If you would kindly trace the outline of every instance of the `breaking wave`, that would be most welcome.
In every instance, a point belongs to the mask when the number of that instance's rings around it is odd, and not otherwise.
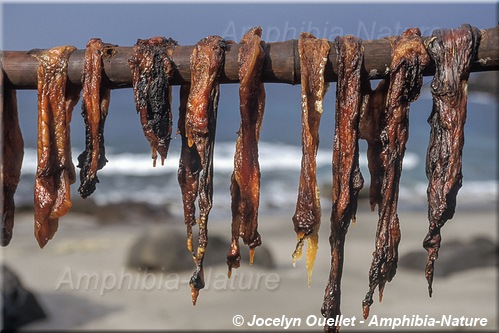
[[[180,153],[178,149],[171,149],[163,167],[158,159],[156,168],[152,166],[152,160],[149,152],[139,153],[133,153],[129,152],[113,154],[112,149],[108,149],[112,152],[106,154],[108,162],[104,168],[98,172],[101,175],[146,176],[152,176],[173,173],[177,172],[179,157]],[[259,142],[259,159],[260,167],[262,172],[289,171],[299,171],[301,167],[302,148],[298,146],[280,143]],[[216,173],[232,173],[234,164],[234,157],[235,147],[234,143],[221,142],[215,144],[215,150],[214,169]],[[22,172],[32,174],[36,173],[36,149],[26,148]],[[331,167],[332,163],[332,150],[319,148],[317,156],[317,169]],[[416,168],[420,163],[420,158],[416,153],[410,152],[406,152],[403,163],[404,169],[409,170]],[[367,157],[365,153],[361,153],[359,160],[361,167],[367,167]],[[76,158],[81,151],[73,151],[73,163],[77,164]]]
[[[106,155],[109,161],[105,167],[98,173],[100,181],[95,192],[91,197],[99,204],[103,205],[110,202],[146,202],[154,204],[162,204],[167,203],[180,211],[182,203],[180,190],[177,181],[177,173],[179,154],[179,147],[173,147],[163,167],[158,160],[158,164],[154,169],[149,152],[139,153],[114,153],[111,147]],[[259,157],[261,169],[261,211],[293,207],[296,203],[302,152],[299,146],[281,143],[261,142],[259,146]],[[404,167],[400,187],[400,204],[425,204],[427,182],[424,176],[424,157],[407,150],[404,160]],[[215,145],[214,208],[225,211],[230,210],[230,179],[233,169],[234,143],[222,142]],[[469,202],[494,202],[497,198],[498,183],[495,179],[485,180],[472,179],[465,177],[457,200]],[[33,202],[33,185],[36,168],[36,149],[26,149],[22,173],[23,177],[16,194],[17,198],[20,202]],[[323,189],[331,188],[332,150],[320,148],[317,157],[317,175],[319,186]],[[369,187],[369,173],[367,169],[367,158],[364,152],[360,154],[361,169],[365,179],[365,188]],[[76,197],[79,181],[71,187]],[[74,163],[79,152],[73,151]],[[323,200],[327,200],[328,195],[324,194]]]

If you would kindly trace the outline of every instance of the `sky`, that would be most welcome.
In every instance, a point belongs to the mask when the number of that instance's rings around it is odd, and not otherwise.
[[[4,1],[2,8],[2,33],[4,50],[29,50],[35,48],[49,48],[60,45],[73,45],[80,49],[84,48],[87,41],[94,37],[100,37],[104,42],[126,46],[133,46],[138,38],[144,39],[159,35],[176,39],[180,45],[192,45],[208,35],[219,35],[224,38],[239,41],[244,33],[251,27],[259,25],[263,28],[262,40],[272,42],[296,39],[302,31],[312,32],[316,37],[332,40],[338,35],[352,34],[365,40],[397,35],[410,27],[418,27],[426,37],[436,28],[456,28],[465,22],[480,28],[489,28],[497,25],[497,4],[493,2],[483,3],[444,3],[436,4],[420,3],[406,4],[393,2],[385,3],[319,3],[307,4],[279,2],[270,4],[254,3],[135,3],[131,2],[121,3],[21,3]],[[262,141],[274,124],[286,123],[293,124],[282,133],[283,141],[299,141],[300,121],[300,87],[283,84],[266,84],[267,97],[266,114],[262,129]],[[106,123],[106,131],[113,132],[118,144],[122,138],[137,137],[130,145],[148,146],[138,126],[122,126],[126,122],[137,121],[131,89],[114,90],[111,96],[110,119]],[[237,84],[222,85],[219,112],[219,121],[223,117],[223,125],[229,127],[228,131],[217,130],[217,140],[234,141],[239,122],[238,107]],[[35,146],[36,142],[36,91],[20,91],[18,97],[20,110],[33,110],[20,115],[26,144]],[[81,117],[73,117],[72,132],[83,134]],[[325,97],[324,105],[334,105],[334,86]],[[321,136],[328,141],[332,140],[332,130],[321,127]],[[83,144],[84,137],[80,134],[78,138],[72,138],[74,145]],[[323,122],[332,122],[333,113],[329,112],[323,116]],[[174,99],[173,108],[177,108],[178,102]],[[226,108],[231,111],[224,114]],[[174,96],[179,93],[174,89]]]
[[[455,28],[466,22],[478,28],[490,28],[498,25],[497,2],[482,3],[472,2],[455,4],[448,2],[438,4],[366,3],[325,3],[305,4],[280,2],[271,4],[251,3],[197,4],[130,2],[60,4],[62,3],[19,3],[0,0],[1,10],[0,14],[1,48],[5,50],[28,50],[36,48],[49,48],[60,45],[73,45],[82,50],[89,39],[96,37],[101,38],[104,42],[132,47],[138,39],[144,39],[159,35],[176,39],[180,45],[192,45],[208,35],[219,35],[224,38],[239,41],[244,33],[251,27],[260,25],[263,30],[262,40],[272,42],[296,39],[302,31],[312,32],[316,37],[332,40],[338,35],[352,34],[365,40],[397,35],[410,27],[418,27],[425,36],[431,35],[432,31],[439,28]],[[283,142],[296,144],[301,140],[300,105],[300,85],[266,84],[266,105],[260,140],[265,141],[277,127]],[[106,149],[113,147],[116,154],[120,149],[150,152],[149,145],[144,137],[133,101],[132,89],[120,89],[112,92],[109,115],[106,121]],[[238,84],[228,84],[221,87],[217,140],[235,142],[239,121]],[[19,116],[26,147],[36,147],[37,126],[36,91],[18,91]],[[332,145],[335,94],[333,85],[324,98],[324,111],[321,122],[321,146],[329,150]],[[84,144],[84,127],[79,104],[75,107],[71,125],[72,145],[78,153],[82,151]],[[173,109],[178,111],[178,87],[174,87]],[[429,127],[425,127],[424,142],[426,147]],[[421,116],[421,122],[425,122],[430,108]],[[415,131],[411,133],[410,142],[418,137]],[[419,170],[424,178],[424,166]],[[180,144],[178,139],[171,144]],[[418,116],[415,111],[410,117]],[[432,78],[426,77],[426,83]]]
[[[138,38],[147,38],[159,35],[171,37],[184,45],[191,45],[207,35],[217,34],[225,38],[239,40],[244,32],[252,26],[260,25],[263,29],[263,40],[270,42],[280,41],[296,38],[302,30],[314,33],[316,37],[332,39],[337,35],[353,34],[363,39],[375,39],[398,34],[408,27],[419,27],[424,35],[429,35],[435,28],[454,28],[465,22],[480,28],[488,28],[497,25],[497,6],[493,3],[461,3],[453,4],[448,2],[440,4],[366,3],[362,4],[330,3],[302,4],[298,3],[251,4],[239,3],[201,3],[193,4],[165,3],[78,3],[74,4],[54,3],[13,3],[6,2],[3,6],[3,49],[12,50],[27,50],[33,48],[49,48],[57,45],[70,44],[82,49],[91,37],[99,37],[104,41],[125,46],[132,46]]]

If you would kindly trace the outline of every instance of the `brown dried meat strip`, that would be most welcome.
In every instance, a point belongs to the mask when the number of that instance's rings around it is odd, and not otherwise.
[[[189,147],[187,138],[185,134],[185,119],[190,87],[189,83],[180,86],[180,104],[179,109],[178,132],[181,137],[181,150],[178,173],[178,180],[181,190],[183,202],[184,216],[184,220],[187,230],[187,248],[192,253],[194,261],[196,262],[196,256],[193,250],[193,239],[192,228],[196,223],[196,209],[195,204],[198,193],[199,181],[199,175],[202,169],[200,158],[195,147]]]
[[[466,120],[467,102],[467,82],[469,75],[471,61],[477,51],[481,35],[479,30],[466,24],[455,30],[435,30],[428,46],[428,52],[435,62],[436,66],[436,72],[431,84],[431,89],[433,97],[433,105],[432,112],[428,120],[431,130],[426,162],[426,174],[429,181],[427,192],[429,207],[428,211],[429,229],[422,246],[428,251],[428,259],[425,272],[430,298],[432,294],[432,286],[434,267],[434,263],[437,258],[441,240],[440,230],[448,220],[452,218],[455,211],[457,194],[462,184],[462,151],[464,143],[464,125]]]
[[[338,65],[338,77],[336,99],[335,128],[333,155],[333,185],[330,244],[331,248],[331,268],[328,283],[326,287],[323,305],[321,311],[323,316],[327,318],[334,318],[340,314],[341,280],[343,266],[344,248],[345,237],[351,220],[355,222],[358,193],[363,186],[363,179],[359,169],[358,128],[362,102],[361,87],[361,69],[363,61],[363,48],[361,39],[353,36],[336,37],[335,43]],[[326,325],[324,330],[335,332],[340,329],[337,325],[332,326]]]
[[[103,61],[103,57],[113,54],[113,49],[114,45],[104,43],[98,38],[93,38],[86,44],[85,61],[82,79],[83,93],[82,114],[85,125],[86,148],[78,157],[78,163],[77,167],[81,168],[80,175],[80,179],[81,183],[78,191],[83,198],[87,197],[95,191],[96,185],[99,181],[97,175],[97,170],[102,169],[108,161],[105,156],[104,135],[104,126],[108,111],[110,100],[110,89],[102,86]]]
[[[2,149],[1,170],[0,175],[1,179],[0,184],[2,188],[2,194],[1,198],[2,204],[1,245],[6,247],[11,241],[13,229],[15,208],[14,195],[20,180],[21,170],[24,153],[24,142],[19,124],[16,91],[12,89],[4,88],[2,92],[3,105],[1,111],[1,122],[0,126],[2,133]]]
[[[262,70],[265,57],[264,51],[261,45],[261,38],[262,30],[259,26],[249,30],[241,40],[241,47],[238,54],[240,87],[239,89],[241,122],[237,140],[234,161],[234,169],[231,179],[230,189],[232,200],[231,206],[232,212],[232,237],[230,249],[227,255],[228,273],[230,278],[232,269],[240,266],[239,236],[250,247],[250,266],[253,262],[255,247],[261,245],[261,238],[257,230],[258,224],[258,212],[260,192],[260,169],[258,159],[258,143],[265,103],[265,92],[262,80]]]
[[[219,90],[218,80],[224,63],[226,43],[220,36],[210,36],[203,39],[196,44],[191,55],[191,85],[186,108],[185,123],[185,142],[183,138],[182,159],[185,153],[191,155],[185,160],[187,163],[180,162],[179,179],[190,178],[186,184],[181,181],[180,185],[187,184],[183,192],[184,212],[192,212],[195,195],[188,191],[196,187],[192,183],[199,179],[197,187],[199,196],[198,203],[200,216],[197,220],[199,227],[198,247],[195,256],[197,268],[190,280],[192,300],[195,306],[199,292],[205,286],[203,267],[204,252],[208,243],[207,226],[208,216],[212,206],[213,184],[213,158]],[[187,215],[184,219],[186,224],[192,224],[191,217]],[[183,151],[188,148],[196,148],[190,151]],[[182,169],[188,165],[188,169]],[[197,173],[196,175],[188,173]]]
[[[300,59],[302,95],[302,111],[301,115],[302,127],[302,154],[300,180],[296,208],[293,218],[294,229],[297,235],[298,243],[292,256],[293,264],[301,258],[304,241],[307,241],[306,263],[308,279],[308,285],[310,285],[314,263],[318,247],[318,235],[321,219],[320,195],[316,177],[316,158],[319,142],[319,127],[323,109],[322,102],[327,88],[324,77],[325,68],[330,48],[328,39],[318,39],[310,33],[302,32],[298,41],[298,51]]]
[[[156,166],[157,153],[160,154],[162,165],[166,159],[171,138],[172,126],[171,99],[171,88],[169,85],[169,81],[173,73],[175,66],[170,58],[172,50],[178,43],[170,38],[158,37],[154,37],[146,40],[139,39],[133,48],[133,56],[128,60],[132,75],[133,88],[137,112],[139,113],[143,131],[146,138],[150,144],[152,152],[153,166]]]
[[[66,214],[71,207],[70,186],[76,180],[74,167],[71,156],[70,133],[70,123],[73,109],[79,98],[79,89],[67,82],[67,72],[69,56],[76,48],[72,46],[61,46],[46,50],[34,50],[29,53],[39,61],[38,74],[38,162],[34,189],[35,231],[35,236],[41,248],[54,236],[58,226],[58,218]]]
[[[381,189],[383,178],[383,163],[381,157],[382,146],[381,137],[381,132],[383,128],[382,122],[384,115],[387,95],[389,84],[389,78],[380,81],[376,89],[372,90],[368,79],[363,77],[362,89],[363,101],[359,125],[359,138],[367,140],[367,150],[368,168],[370,172],[370,183],[369,194],[371,211],[374,211],[376,206],[380,207],[382,199]]]
[[[381,159],[383,166],[383,175],[381,187],[381,200],[378,213],[379,217],[376,236],[375,249],[369,275],[369,289],[362,303],[364,319],[368,317],[370,307],[373,302],[372,297],[377,285],[379,290],[379,298],[381,302],[385,283],[391,281],[396,272],[398,257],[398,246],[400,239],[399,219],[397,213],[398,193],[406,142],[408,138],[409,106],[412,101],[416,100],[419,95],[422,82],[422,72],[428,64],[430,59],[423,43],[419,29],[413,28],[407,30],[393,41],[392,52],[392,59],[390,67],[390,84],[387,95],[385,112],[382,119],[383,123],[383,128],[381,132]]]

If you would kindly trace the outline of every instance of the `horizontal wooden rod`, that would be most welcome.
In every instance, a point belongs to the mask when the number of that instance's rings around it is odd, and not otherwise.
[[[296,39],[282,42],[268,43],[262,43],[266,57],[263,70],[263,78],[264,82],[300,84],[300,70]],[[0,59],[6,84],[15,89],[37,89],[37,74],[38,61],[25,51],[3,51]],[[104,60],[104,71],[107,85],[112,89],[123,88],[128,88],[132,86],[132,77],[128,63],[133,47],[122,47],[116,46],[114,56]],[[390,38],[383,39],[363,41],[365,51],[364,60],[364,67],[370,79],[379,79],[385,77],[391,58]],[[482,35],[478,53],[471,66],[471,72],[499,70],[499,26],[482,30]],[[174,85],[190,82],[190,74],[189,59],[194,46],[175,46],[172,58],[177,67],[170,83]],[[237,59],[240,44],[228,44],[226,54],[224,69],[221,75],[220,83],[238,83],[238,63]],[[70,82],[81,87],[81,79],[84,63],[84,48],[73,52],[69,58],[68,77]],[[325,72],[325,77],[328,82],[336,81],[336,52],[330,52]],[[434,75],[434,63],[426,68],[424,75]],[[422,37],[426,40],[430,37]]]

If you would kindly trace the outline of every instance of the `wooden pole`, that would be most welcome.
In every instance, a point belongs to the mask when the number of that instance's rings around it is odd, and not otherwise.
[[[263,76],[264,82],[272,82],[294,84],[300,83],[300,70],[296,39],[283,42],[262,43],[266,57]],[[5,77],[5,84],[17,89],[37,89],[37,73],[38,62],[25,51],[3,51],[1,55],[1,64]],[[132,86],[132,79],[128,61],[131,55],[132,47],[118,47],[114,48],[115,54],[104,62],[105,83],[112,89],[123,88],[128,88]],[[371,79],[381,79],[387,74],[387,68],[391,58],[391,50],[389,38],[374,40],[363,41],[365,51],[364,62],[365,69]],[[482,36],[477,56],[474,60],[471,67],[472,72],[499,70],[499,26],[482,31]],[[172,58],[177,67],[170,84],[177,85],[190,81],[189,58],[194,46],[178,46],[174,49]],[[238,83],[238,65],[237,58],[240,44],[228,44],[226,53],[224,69],[221,75],[220,83]],[[76,85],[81,85],[81,78],[83,70],[85,49],[73,51],[69,60],[68,75],[69,81]],[[336,57],[335,52],[330,52],[329,59],[326,66],[325,77],[328,82],[336,81]],[[432,64],[426,68],[424,75],[434,75],[434,65]],[[430,37],[422,37],[426,40]]]

